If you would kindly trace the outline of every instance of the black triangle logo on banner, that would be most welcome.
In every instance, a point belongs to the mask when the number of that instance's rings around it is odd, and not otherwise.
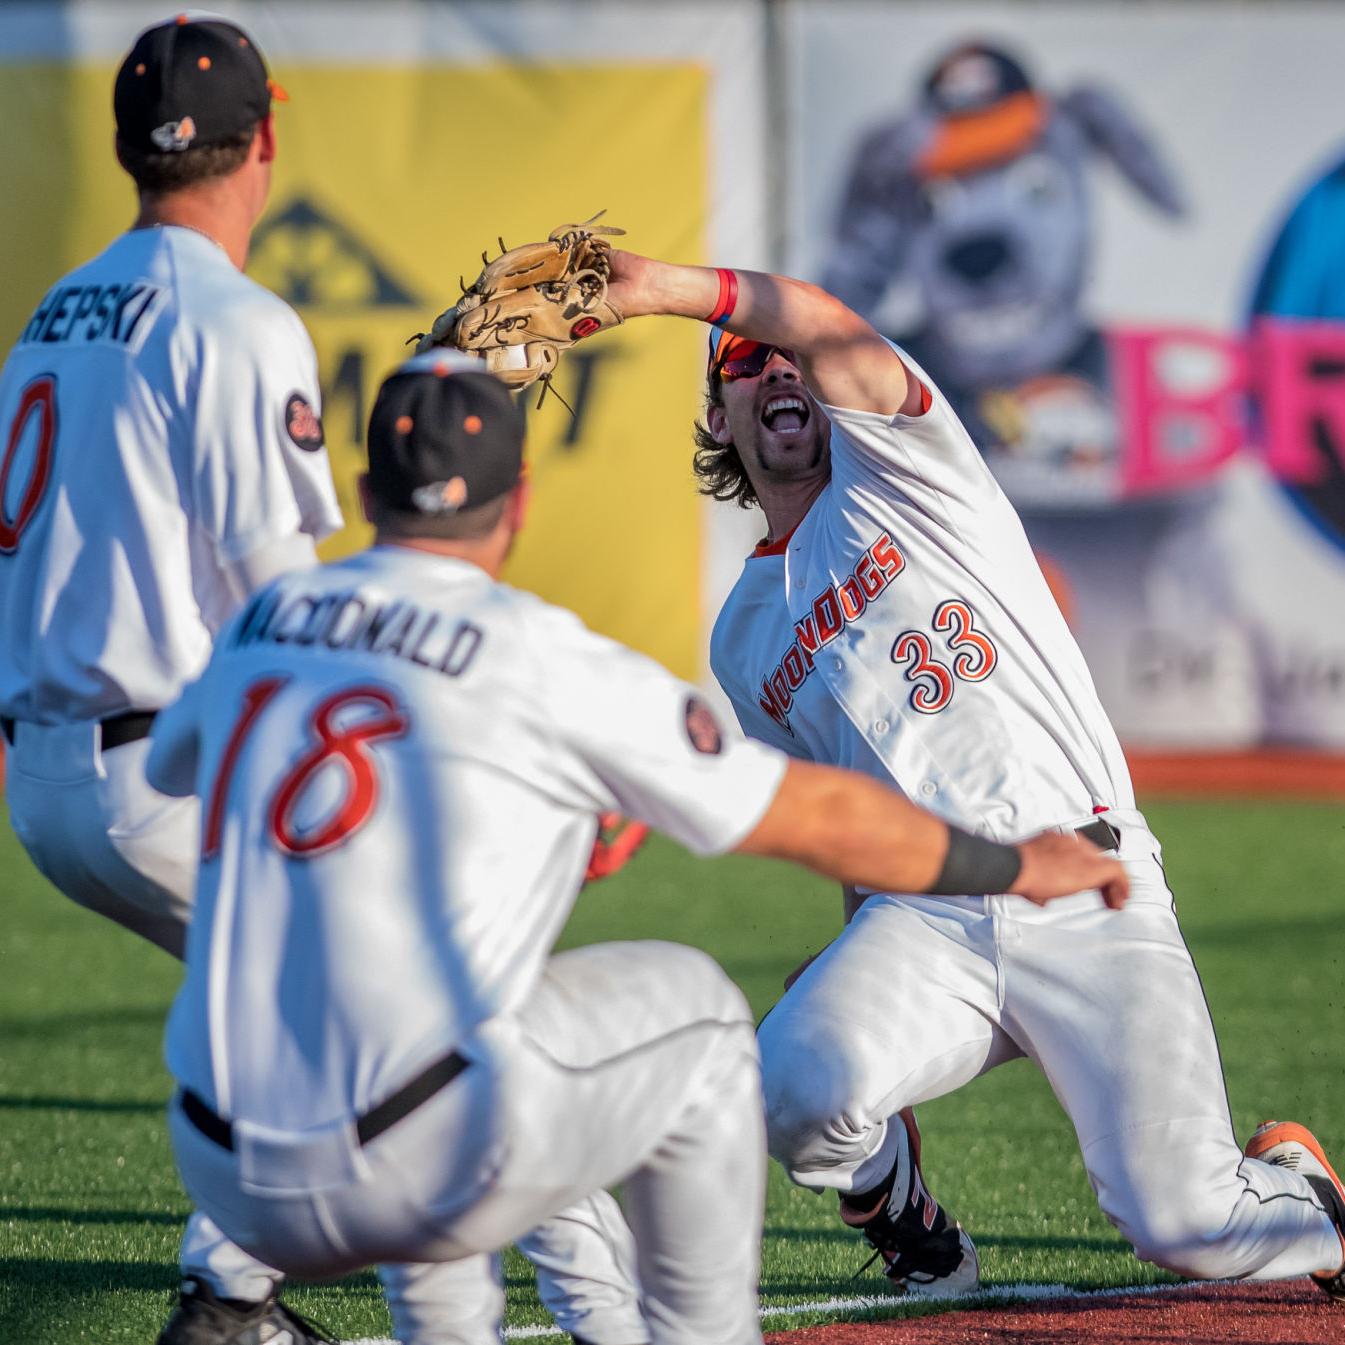
[[[247,270],[250,276],[299,309],[321,309],[331,311],[355,311],[372,307],[421,307],[421,302],[391,275],[369,247],[347,227],[306,198],[299,197],[279,211],[268,215],[253,235]]]

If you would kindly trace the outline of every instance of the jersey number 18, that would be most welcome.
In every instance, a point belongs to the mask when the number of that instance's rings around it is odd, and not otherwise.
[[[378,740],[403,736],[410,728],[410,717],[388,689],[366,684],[347,687],[328,696],[313,710],[308,726],[315,742],[288,770],[273,792],[267,809],[268,829],[276,846],[292,858],[312,858],[344,843],[371,818],[376,806],[381,783],[376,762],[367,745]],[[290,679],[281,675],[257,680],[244,693],[242,709],[225,746],[210,794],[203,830],[202,858],[209,861],[219,854],[228,789],[245,741],[268,704]],[[316,777],[331,766],[344,776],[341,800],[320,822],[301,830],[295,823],[300,801]],[[337,719],[354,707],[374,712],[340,727]]]

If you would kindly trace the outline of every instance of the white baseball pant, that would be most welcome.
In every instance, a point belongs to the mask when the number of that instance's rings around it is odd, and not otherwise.
[[[1122,832],[1121,852],[1133,883],[1129,904],[1120,912],[1106,911],[1096,893],[1067,898],[1040,909],[1019,898],[872,897],[764,1020],[760,1032],[770,1149],[800,1185],[862,1191],[875,1186],[888,1169],[888,1121],[900,1109],[948,1093],[1001,1062],[1026,1055],[1039,1064],[1076,1130],[1088,1176],[1103,1211],[1144,1259],[1189,1277],[1275,1279],[1333,1269],[1340,1264],[1341,1240],[1304,1179],[1295,1172],[1243,1158],[1233,1132],[1214,1032],[1200,982],[1183,939],[1155,840],[1138,812],[1116,811],[1107,816]]]
[[[199,850],[199,805],[196,800],[165,796],[148,785],[144,769],[149,740],[132,741],[103,753],[96,723],[43,726],[19,722],[6,761],[6,793],[12,827],[40,872],[71,900],[110,919],[180,958],[192,907]],[[599,1191],[577,1208],[518,1240],[538,1271],[538,1292],[562,1329],[578,1332],[598,1345],[642,1345],[649,1339],[631,1277],[634,1242],[613,1199]],[[229,1241],[207,1216],[199,1211],[190,1216],[180,1251],[181,1274],[204,1281],[220,1296],[258,1302],[274,1290],[279,1274]],[[447,1345],[495,1345],[502,1301],[486,1266],[484,1280],[464,1275],[455,1300],[461,1309],[456,1326],[435,1338]]]
[[[234,1122],[231,1150],[207,1137],[174,1105],[170,1130],[183,1179],[194,1200],[237,1242],[290,1273],[332,1276],[378,1261],[398,1334],[428,1339],[457,1313],[453,1295],[465,1273],[482,1282],[492,1252],[602,1187],[621,1182],[635,1242],[645,1318],[655,1345],[758,1345],[757,1276],[765,1175],[764,1137],[758,1064],[751,1015],[741,993],[707,955],[675,944],[603,944],[557,955],[522,1009],[486,1022],[459,1049],[471,1063],[449,1085],[362,1147],[352,1122],[312,1132],[286,1135]]]
[[[595,1345],[644,1345],[650,1337],[633,1287],[636,1273],[634,1240],[617,1203],[607,1191],[601,1190],[540,1224],[516,1243],[536,1269],[539,1295],[560,1329]],[[450,1262],[409,1263],[378,1267],[393,1314],[395,1335],[402,1343],[424,1341],[439,1345],[497,1345],[505,1304],[500,1255],[482,1254]]]

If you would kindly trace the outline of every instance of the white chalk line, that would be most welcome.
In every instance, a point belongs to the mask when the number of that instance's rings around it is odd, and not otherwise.
[[[1166,1283],[1111,1287],[1092,1290],[1079,1290],[1063,1284],[1025,1283],[980,1289],[972,1294],[932,1293],[919,1295],[834,1298],[806,1303],[762,1306],[759,1314],[762,1321],[820,1313],[888,1310],[906,1305],[930,1302],[947,1302],[971,1309],[1000,1302],[1054,1299],[1083,1300],[1135,1295],[1159,1295],[1194,1287],[1188,1283]],[[553,1325],[542,1326],[505,1327],[505,1339],[516,1340],[564,1336],[565,1332]],[[366,1338],[348,1342],[344,1345],[399,1345],[396,1340]]]

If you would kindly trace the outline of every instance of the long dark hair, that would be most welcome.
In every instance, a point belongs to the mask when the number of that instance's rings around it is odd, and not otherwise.
[[[756,493],[748,477],[737,449],[733,443],[719,444],[709,430],[707,418],[693,424],[693,438],[696,446],[692,463],[693,471],[698,479],[698,492],[721,501],[736,503],[740,508],[749,509],[758,503]],[[724,406],[720,394],[720,378],[712,373],[706,392],[706,409]]]

